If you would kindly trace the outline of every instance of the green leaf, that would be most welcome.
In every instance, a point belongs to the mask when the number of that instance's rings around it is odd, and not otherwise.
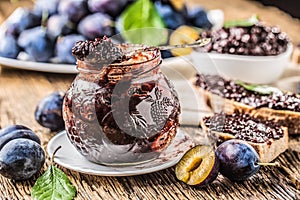
[[[247,27],[252,26],[258,22],[259,20],[259,19],[258,15],[255,15],[251,16],[251,17],[247,19],[235,20],[225,22],[224,25],[225,28],[236,27]]]
[[[52,165],[50,165],[46,172],[41,176],[38,178],[35,184],[32,189],[31,193],[31,197],[35,200],[73,200],[76,195],[76,188],[72,184],[64,172],[58,168]]]
[[[236,81],[236,83],[243,87],[247,90],[254,92],[258,92],[257,93],[265,95],[275,93],[281,92],[282,91],[278,89],[278,88],[265,85],[249,84],[247,84],[241,81]]]
[[[121,31],[122,36],[129,42],[139,44],[143,44],[157,46],[166,43],[168,39],[168,32],[162,19],[156,10],[151,0],[138,0],[131,4],[121,15],[119,23],[118,21],[118,26]]]

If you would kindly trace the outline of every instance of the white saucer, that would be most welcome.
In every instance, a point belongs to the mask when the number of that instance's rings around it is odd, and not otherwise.
[[[181,130],[178,130],[177,134],[173,141],[167,149],[156,159],[143,164],[128,166],[113,167],[109,166],[100,165],[89,161],[82,156],[71,143],[67,137],[66,131],[63,131],[54,136],[49,142],[47,148],[48,154],[52,155],[55,150],[58,146],[62,146],[62,148],[58,150],[55,156],[54,161],[58,164],[66,168],[83,173],[102,176],[126,176],[139,175],[153,172],[165,169],[170,167],[176,164],[187,150],[194,146],[193,142],[189,135]]]

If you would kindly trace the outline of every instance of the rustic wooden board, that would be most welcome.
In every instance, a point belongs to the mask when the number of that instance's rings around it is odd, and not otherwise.
[[[67,174],[76,187],[78,192],[77,199],[180,199],[239,199],[244,198],[249,199],[253,198],[264,199],[297,199],[300,192],[296,190],[289,179],[279,168],[263,167],[260,172],[248,181],[241,184],[232,183],[225,179],[220,175],[216,181],[206,188],[190,187],[176,180],[173,168],[150,174],[138,176],[117,178],[113,177],[101,177],[81,174],[61,167]],[[45,150],[47,143],[55,133],[50,134],[48,130],[40,126],[35,122],[33,113],[38,102],[41,98],[50,93],[58,90],[65,91],[74,78],[74,75],[68,75],[33,72],[3,68],[0,77],[0,123],[2,127],[13,124],[22,124],[32,128],[37,132],[41,139]],[[17,199],[29,199],[30,191],[38,175],[32,179],[24,182],[16,182],[0,177],[0,198]],[[299,176],[300,159],[299,146],[300,142],[298,137],[291,139],[290,146],[290,150],[280,156],[277,160],[292,171],[295,175]],[[203,137],[196,127],[183,128],[192,135],[194,134],[197,142],[201,142]],[[44,171],[49,163],[49,156],[47,162],[42,171]]]

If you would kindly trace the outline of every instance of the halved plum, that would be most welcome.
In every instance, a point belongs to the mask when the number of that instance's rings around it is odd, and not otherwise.
[[[193,43],[200,38],[199,34],[196,29],[193,28],[185,25],[181,25],[183,26],[178,27],[175,31],[171,33],[169,41],[169,44],[172,45],[188,44]],[[172,49],[171,52],[174,56],[181,56],[190,54],[192,52],[192,48],[174,48],[176,49]]]
[[[212,182],[217,178],[219,170],[219,162],[215,154],[215,152],[212,146],[202,145],[198,145],[187,151],[181,159],[177,164],[175,170],[176,178],[190,185],[204,186]]]

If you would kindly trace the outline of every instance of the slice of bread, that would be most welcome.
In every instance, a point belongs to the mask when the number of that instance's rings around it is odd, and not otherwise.
[[[267,107],[258,107],[247,105],[244,103],[239,102],[232,99],[225,98],[221,96],[216,94],[216,92],[212,92],[208,90],[196,85],[197,78],[196,77],[191,80],[199,96],[203,98],[209,108],[214,112],[218,112],[223,111],[226,113],[233,113],[237,111],[244,113],[248,113],[252,116],[256,118],[260,118],[264,120],[274,120],[274,122],[281,126],[284,126],[288,128],[288,133],[291,135],[295,135],[300,134],[300,112],[282,109],[283,110],[274,109]],[[300,102],[300,96],[296,94],[295,101]],[[286,102],[281,102],[284,103]]]
[[[292,58],[291,59],[293,63],[298,65],[299,63],[300,65],[300,45],[299,43],[296,47],[295,46],[292,54]]]
[[[254,118],[249,116],[245,118],[245,114],[225,114],[219,113],[211,116],[205,117],[201,120],[200,125],[204,131],[208,134],[215,134],[220,142],[223,142],[235,138],[243,140],[249,143],[257,152],[260,157],[261,162],[272,162],[275,158],[288,149],[288,135],[287,128],[278,126],[269,122],[261,121],[261,119]],[[223,131],[221,126],[219,125],[223,123],[214,121],[217,115],[222,115],[224,120]],[[244,125],[251,124],[249,128],[245,127],[241,132],[241,126],[246,126]],[[251,128],[256,127],[254,126],[261,127],[254,132]],[[235,115],[237,121],[232,121],[232,116]],[[229,131],[228,127],[228,123],[231,127]],[[271,132],[276,136],[274,138],[270,132]],[[230,120],[232,123],[230,124]],[[276,131],[276,133],[273,132]]]

